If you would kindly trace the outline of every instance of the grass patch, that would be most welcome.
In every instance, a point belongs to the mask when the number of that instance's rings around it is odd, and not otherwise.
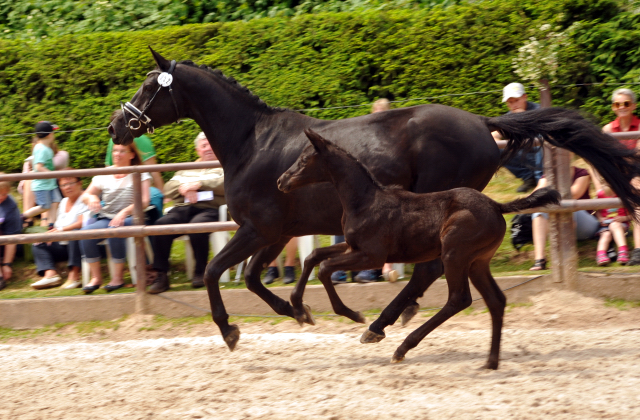
[[[616,308],[620,310],[626,310],[640,307],[640,301],[629,301],[622,299],[613,299],[609,298],[605,300],[605,307],[611,307]]]

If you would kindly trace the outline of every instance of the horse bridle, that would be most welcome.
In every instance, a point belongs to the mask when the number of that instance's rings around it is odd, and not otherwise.
[[[176,66],[176,61],[172,60],[169,68],[165,73],[158,70],[153,70],[147,73],[147,77],[152,74],[159,74],[157,79],[159,86],[143,110],[141,111],[135,106],[131,102],[121,103],[122,114],[125,121],[125,125],[129,130],[135,139],[133,131],[141,128],[143,124],[147,129],[147,133],[154,134],[154,127],[151,122],[151,118],[146,114],[153,103],[157,95],[163,87],[167,87],[171,96],[176,114],[176,122],[180,123],[178,108],[171,85],[173,80],[172,74]],[[127,121],[127,113],[131,114],[132,118]]]

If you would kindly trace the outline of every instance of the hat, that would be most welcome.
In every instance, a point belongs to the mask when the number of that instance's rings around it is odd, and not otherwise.
[[[519,98],[525,94],[525,90],[524,86],[520,83],[511,83],[503,88],[503,97],[502,102],[506,102],[510,98]]]
[[[58,126],[47,121],[39,121],[35,126],[35,130],[37,137],[42,138],[46,137],[48,135],[54,131],[59,129],[59,127]]]

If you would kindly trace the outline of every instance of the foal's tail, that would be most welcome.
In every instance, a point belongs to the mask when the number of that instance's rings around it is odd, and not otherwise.
[[[518,150],[532,147],[536,138],[540,138],[555,146],[570,150],[588,161],[604,178],[622,201],[625,207],[633,213],[632,208],[640,206],[640,191],[631,186],[631,180],[640,174],[640,154],[636,154],[634,150],[628,150],[610,136],[601,132],[600,128],[585,119],[577,112],[560,108],[545,108],[533,111],[509,114],[493,118],[485,118],[485,123],[491,131],[498,131],[509,142],[501,159],[502,164],[515,155]]]
[[[552,204],[560,204],[561,196],[559,192],[548,187],[545,187],[537,190],[525,198],[520,198],[508,203],[497,203],[502,213],[511,213],[533,208],[546,206]]]

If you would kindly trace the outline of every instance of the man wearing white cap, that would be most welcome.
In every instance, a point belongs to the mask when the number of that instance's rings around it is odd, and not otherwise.
[[[515,176],[523,180],[523,184],[517,188],[517,192],[526,192],[534,188],[542,175],[542,150],[539,146],[526,153],[518,152],[516,156],[507,162],[504,166]],[[502,102],[506,103],[510,113],[524,112],[539,109],[539,104],[527,100],[527,96],[524,87],[521,83],[510,83],[503,88],[503,97]],[[496,130],[492,134],[495,140],[502,140],[500,135]]]

